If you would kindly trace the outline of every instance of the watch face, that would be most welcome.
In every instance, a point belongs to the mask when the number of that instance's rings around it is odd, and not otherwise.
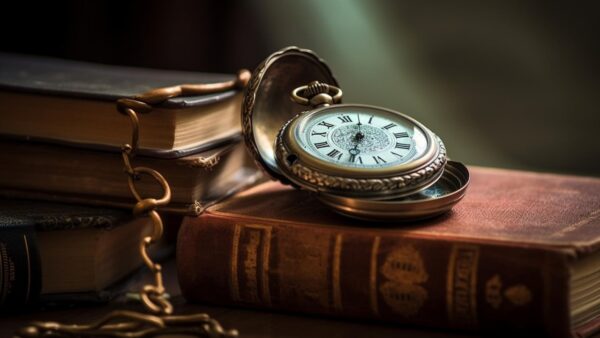
[[[337,105],[310,113],[299,123],[294,131],[295,137],[300,147],[306,151],[309,155],[338,166],[354,168],[386,168],[407,163],[419,158],[428,150],[428,140],[423,129],[412,120],[398,113],[374,107],[355,105]]]

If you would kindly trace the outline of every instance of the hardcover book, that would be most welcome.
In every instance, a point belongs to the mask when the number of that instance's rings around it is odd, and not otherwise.
[[[600,179],[472,167],[472,178],[467,196],[449,214],[417,223],[396,224],[356,221],[333,213],[309,194],[274,182],[264,183],[210,208],[200,217],[186,217],[180,230],[177,247],[177,265],[182,292],[189,301],[300,312],[439,328],[447,328],[499,333],[504,331],[559,337],[571,336],[586,337],[600,331],[600,193]]]
[[[112,206],[132,207],[134,200],[128,186],[127,177],[123,171],[122,156],[117,153],[33,142],[19,142],[0,139],[0,196],[29,198]],[[199,153],[175,159],[163,159],[146,156],[135,157],[135,164],[156,169],[167,179],[172,191],[172,202],[163,210],[189,214],[199,214],[209,205],[260,180],[262,176],[247,155],[242,142],[236,142]],[[135,184],[142,196],[162,196],[161,187],[151,178],[142,176]]]
[[[96,64],[43,57],[0,53],[0,134],[22,140],[34,140],[73,145],[82,147],[118,151],[123,143],[128,140],[131,131],[129,121],[116,110],[116,100],[125,97],[131,97],[154,89],[190,83],[209,83],[226,81],[234,79],[234,75],[160,70]],[[241,128],[239,114],[242,96],[236,89],[220,93],[169,99],[155,108],[151,114],[140,114],[140,154],[158,157],[179,157],[205,150],[239,136]]]
[[[101,300],[105,295],[103,291],[139,267],[142,262],[138,251],[141,238],[152,233],[151,221],[147,218],[133,218],[130,212],[124,210],[22,200],[0,199],[0,310],[14,311],[19,306],[36,303],[39,299],[46,300],[74,299]]]

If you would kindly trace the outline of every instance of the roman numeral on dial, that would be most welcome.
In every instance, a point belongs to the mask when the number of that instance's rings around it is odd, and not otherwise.
[[[374,160],[377,164],[383,163],[387,163],[384,159],[379,156],[372,156]]]
[[[408,133],[406,132],[401,132],[399,133],[394,133],[395,138],[402,138],[409,137]]]
[[[402,149],[410,149],[410,144],[400,143],[396,143],[395,146],[395,148]]]
[[[328,153],[327,152],[327,156],[334,158],[337,157],[338,161],[341,158],[342,154],[341,152],[336,149],[334,149]]]
[[[319,136],[326,137],[327,132],[318,132],[312,131],[311,136],[317,136],[317,135]]]
[[[389,129],[393,128],[393,127],[397,125],[393,123],[392,123],[389,124],[381,128],[383,129],[387,129],[385,130]]]
[[[344,115],[342,116],[338,116],[338,117],[342,122],[343,123],[353,122],[352,121],[352,120],[350,116]]]
[[[321,121],[323,122],[318,123],[318,125],[324,126],[328,128],[328,129],[332,127],[334,127],[334,125],[329,123],[325,121]]]
[[[318,149],[329,147],[330,147],[330,146],[327,141],[323,141],[325,142],[320,142],[314,143],[315,147]]]

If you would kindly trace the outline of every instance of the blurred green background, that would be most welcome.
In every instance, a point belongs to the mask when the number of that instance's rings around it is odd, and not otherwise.
[[[600,72],[598,2],[420,1],[296,1],[268,0],[264,1],[224,2],[215,1],[49,2],[34,6],[22,2],[10,4],[1,14],[2,50],[124,65],[219,72],[233,72],[242,67],[252,68],[270,53],[287,45],[296,45],[314,50],[329,63],[345,92],[345,101],[385,106],[412,115],[442,137],[452,158],[468,164],[600,176]],[[34,26],[34,33],[25,33],[24,25]]]

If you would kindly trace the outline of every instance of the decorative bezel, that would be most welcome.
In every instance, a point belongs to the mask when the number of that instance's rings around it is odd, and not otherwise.
[[[430,188],[442,192],[438,195],[430,195],[422,192],[402,198],[390,200],[379,200],[355,198],[329,194],[318,194],[317,198],[338,213],[357,219],[372,221],[405,222],[425,219],[437,216],[449,211],[465,196],[469,181],[469,170],[461,163],[448,160],[444,167],[443,174]]]
[[[278,135],[276,143],[276,156],[277,164],[283,175],[297,185],[309,190],[355,197],[378,199],[387,199],[400,197],[412,194],[426,188],[435,183],[442,173],[447,160],[445,146],[439,137],[417,121],[403,114],[388,109],[365,105],[348,104],[331,106],[335,107],[344,106],[356,108],[367,108],[382,110],[400,115],[421,129],[427,138],[428,148],[422,156],[415,160],[396,166],[384,168],[345,168],[316,158],[301,147],[295,138],[294,128],[298,127],[304,119],[309,119],[311,114],[316,114],[331,107],[326,107],[302,113],[285,124]]]

